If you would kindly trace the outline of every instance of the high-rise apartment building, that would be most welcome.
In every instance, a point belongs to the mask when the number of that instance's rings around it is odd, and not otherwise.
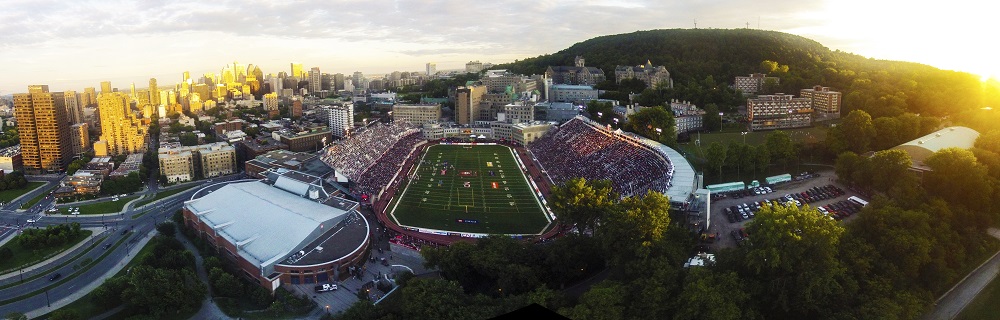
[[[69,124],[64,106],[65,100],[62,93],[49,93],[47,85],[33,85],[28,88],[28,93],[14,94],[14,102],[15,116],[18,122],[24,168],[27,173],[54,172],[60,171],[72,160],[72,149]]]
[[[301,117],[303,112],[302,105],[302,97],[300,96],[294,96],[292,99],[290,109],[289,107],[291,117]]]
[[[313,94],[317,93],[322,91],[322,74],[317,66],[310,69],[308,74],[309,88],[309,92]]]
[[[321,106],[317,111],[321,117],[327,120],[328,126],[331,130],[331,134],[338,137],[348,136],[353,128],[354,118],[354,107],[353,103],[347,103],[343,105]]]
[[[81,157],[90,149],[91,145],[88,130],[90,126],[86,123],[78,123],[71,126],[71,131],[70,129],[71,136],[72,152],[74,157]]]
[[[457,122],[460,124],[470,124],[475,122],[477,117],[480,113],[479,111],[480,105],[483,95],[486,91],[486,86],[474,85],[473,86],[459,87],[456,94],[456,112]]]
[[[101,93],[111,93],[112,91],[111,82],[109,81],[102,81],[101,84]]]
[[[765,84],[773,82],[775,84],[779,83],[780,78],[776,77],[767,77],[765,74],[755,73],[748,76],[736,76],[734,82],[734,88],[743,92],[744,94],[749,95],[756,94],[763,91]]]
[[[341,73],[337,73],[333,75],[333,91],[345,90],[345,75]]]
[[[758,130],[783,129],[791,128],[806,127],[812,125],[812,103],[811,99],[805,98],[795,98],[791,95],[778,94],[774,95],[763,95],[747,100],[748,117],[751,123],[751,130]]]
[[[234,147],[225,142],[218,142],[204,145],[199,145],[195,151],[199,158],[198,164],[200,165],[201,177],[206,178],[216,177],[224,175],[232,174],[236,172],[236,153]]]
[[[813,108],[818,112],[833,113],[839,113],[841,105],[842,97],[841,93],[836,91],[831,91],[829,87],[825,87],[817,85],[812,88],[806,89],[801,89],[799,97],[811,99]]]
[[[278,93],[274,92],[263,95],[264,111],[278,111]]]
[[[291,71],[290,75],[291,77],[295,77],[300,80],[305,79],[306,76],[301,63],[293,63],[295,62],[291,63]]]
[[[122,93],[111,93],[107,94],[101,93],[98,98],[101,129],[101,139],[107,146],[107,154],[96,154],[99,148],[95,147],[95,155],[100,156],[142,153],[145,149],[146,128],[131,110],[128,96]]]
[[[182,148],[159,148],[158,155],[160,175],[164,176],[168,182],[190,181],[194,179],[195,170],[193,153],[190,147]]]
[[[73,91],[68,90],[63,92],[64,96],[64,102],[68,120],[73,124],[82,122],[82,110],[81,110],[77,93]]]
[[[436,74],[437,73],[436,68],[436,64],[434,63],[427,63],[426,66],[426,73],[428,76],[432,76]]]

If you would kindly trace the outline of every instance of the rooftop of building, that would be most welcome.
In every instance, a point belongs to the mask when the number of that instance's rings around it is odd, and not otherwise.
[[[930,170],[923,162],[933,154],[942,149],[954,147],[964,149],[968,149],[973,147],[980,134],[979,132],[968,127],[954,126],[945,128],[897,146],[891,149],[902,150],[909,154],[912,162],[912,167],[916,169]]]
[[[550,87],[552,89],[579,90],[594,90],[593,86],[585,85],[581,85],[561,84],[555,84]]]
[[[321,239],[323,244],[332,239],[342,240],[338,233],[329,231],[337,228],[340,223],[353,213],[285,190],[277,185],[270,185],[262,181],[243,181],[230,183],[213,190],[200,190],[193,195],[191,200],[185,203],[185,207],[220,236],[237,247],[237,254],[258,267],[264,269],[286,259]],[[330,246],[332,250],[322,250],[320,257],[327,257],[338,251],[335,244]],[[355,249],[364,241],[354,244]],[[347,247],[351,246],[350,242],[343,242]],[[338,256],[325,261],[335,260]]]
[[[21,154],[21,148],[19,144],[17,145],[11,146],[6,148],[0,149],[0,157],[12,157]]]

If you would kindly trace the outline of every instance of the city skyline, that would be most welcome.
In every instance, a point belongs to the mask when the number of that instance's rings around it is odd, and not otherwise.
[[[396,71],[423,71],[427,62],[436,62],[438,70],[461,69],[468,60],[501,63],[556,52],[577,43],[598,36],[653,29],[686,28],[756,28],[786,32],[816,40],[828,48],[880,59],[909,61],[986,76],[1000,76],[1000,64],[989,56],[991,45],[986,41],[976,41],[970,31],[989,29],[989,9],[965,0],[943,4],[924,2],[902,6],[886,1],[833,1],[803,2],[771,0],[751,4],[733,0],[710,3],[663,3],[655,1],[555,1],[548,2],[504,1],[472,6],[462,2],[426,3],[375,3],[308,1],[290,3],[225,1],[207,6],[188,1],[110,4],[104,1],[15,1],[6,5],[0,20],[0,68],[9,79],[0,84],[0,95],[23,92],[29,84],[48,84],[54,92],[100,86],[100,81],[111,81],[113,86],[124,89],[134,82],[143,88],[150,78],[157,78],[161,86],[179,83],[184,70],[194,75],[218,71],[234,61],[261,66],[265,74],[289,71],[289,62],[301,63],[305,70],[318,66],[325,73],[352,73],[381,74]],[[578,23],[584,15],[588,23]]]

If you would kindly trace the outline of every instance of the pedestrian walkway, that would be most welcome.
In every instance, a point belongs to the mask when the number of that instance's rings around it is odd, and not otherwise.
[[[88,294],[99,286],[103,284],[105,280],[109,279],[115,275],[129,263],[135,256],[153,237],[157,232],[153,229],[135,245],[128,248],[129,253],[117,264],[101,276],[91,281],[85,286],[65,298],[53,302],[50,307],[45,307],[27,312],[25,312],[29,319],[38,317],[56,310],[65,306]]]
[[[940,297],[933,307],[933,310],[924,315],[921,319],[928,320],[947,320],[954,319],[1000,272],[1000,251],[999,251],[976,269],[971,272],[950,290]],[[987,233],[1000,240],[1000,230],[993,228],[989,228]]]
[[[14,270],[14,272],[9,272],[0,276],[0,285],[6,284],[7,279],[24,275],[34,274],[37,269],[45,269],[51,264],[58,264],[67,259],[70,259],[85,250],[91,245],[93,240],[98,238],[103,233],[108,231],[102,228],[84,228],[84,230],[90,230],[93,232],[91,236],[80,242],[68,249],[63,251],[58,254],[43,261],[27,267],[22,272],[18,270]],[[15,237],[7,237],[6,239],[0,240],[0,247],[2,245]]]
[[[208,276],[203,264],[203,260],[196,247],[182,234],[178,232],[177,237],[180,240],[187,250],[192,252],[195,256],[197,273],[199,278],[209,289],[204,300],[203,299],[201,307],[199,310],[191,319],[212,319],[214,320],[233,319],[224,313],[213,300],[209,284]]]

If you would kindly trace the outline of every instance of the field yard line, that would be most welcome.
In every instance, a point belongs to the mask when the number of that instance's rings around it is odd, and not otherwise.
[[[483,199],[484,209],[484,213],[489,212],[489,204],[486,200],[486,192],[484,189],[484,185],[483,176],[478,176],[479,171],[483,171],[485,172],[483,168],[484,162],[482,162],[479,151],[475,152],[477,160],[477,166],[478,170],[477,169],[476,175],[479,179],[481,195]]]

